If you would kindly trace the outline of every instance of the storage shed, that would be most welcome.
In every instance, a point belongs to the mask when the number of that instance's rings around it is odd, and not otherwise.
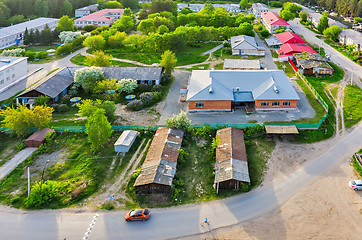
[[[45,128],[41,130],[39,130],[31,135],[28,139],[25,140],[25,143],[26,147],[38,147],[42,144],[45,139],[47,133],[50,133],[56,131],[53,129],[49,128]]]
[[[115,152],[121,152],[125,153],[129,151],[135,140],[137,138],[138,132],[133,130],[125,130],[127,131],[123,131],[123,132],[114,145]]]

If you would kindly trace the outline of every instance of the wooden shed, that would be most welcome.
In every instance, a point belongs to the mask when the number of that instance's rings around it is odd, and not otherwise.
[[[136,138],[137,138],[138,132],[133,130],[125,130],[127,131],[123,131],[123,132],[114,145],[115,152],[128,152],[129,150],[132,146]]]
[[[41,130],[39,130],[31,135],[30,137],[25,140],[25,143],[26,147],[38,147],[42,144],[45,139],[47,133],[50,133],[56,131],[53,129],[49,128],[45,128]]]

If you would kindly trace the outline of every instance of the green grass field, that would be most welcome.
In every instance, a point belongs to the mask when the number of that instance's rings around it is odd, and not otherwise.
[[[74,64],[81,66],[88,66],[86,62],[86,57],[80,54],[77,54],[77,55],[71,58],[70,61]],[[120,61],[112,60],[110,61],[112,66],[126,67],[135,66],[140,66],[135,64]]]
[[[361,102],[362,98],[362,91],[359,87],[355,86],[350,86],[349,84],[345,89],[345,94],[343,106],[344,114],[345,128],[349,128],[359,122],[362,118],[362,106]]]

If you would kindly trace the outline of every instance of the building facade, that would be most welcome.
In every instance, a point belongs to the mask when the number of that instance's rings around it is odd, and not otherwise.
[[[40,31],[44,29],[47,25],[51,30],[54,30],[58,24],[59,19],[51,18],[38,18],[33,20],[32,20],[18,24],[7,27],[0,29],[0,49],[4,49],[12,46],[19,45],[23,44],[23,39],[26,28],[29,31],[33,30],[34,31],[38,30]]]
[[[98,11],[98,4],[94,4],[92,5],[86,6],[75,10],[75,17],[77,18],[86,16],[94,12]]]
[[[274,32],[282,27],[282,26],[288,29],[290,28],[289,24],[276,13],[272,12],[265,12],[261,13],[261,19],[264,26],[270,33],[274,33]]]
[[[231,37],[230,42],[232,50],[232,55],[251,55],[264,56],[265,54],[265,50],[263,47],[259,47],[256,42],[254,37],[243,35],[239,35],[241,36],[235,36]]]
[[[111,26],[115,21],[119,20],[123,13],[123,9],[103,9],[101,10],[93,13],[80,18],[75,20],[74,23],[77,28],[81,29],[85,26],[87,25],[106,26]]]
[[[25,57],[0,57],[0,92],[4,91],[11,86],[18,82],[27,78],[27,58]]]
[[[354,30],[348,29],[343,29],[338,38],[340,43],[346,45],[353,45],[357,51],[362,51],[362,33],[359,32]]]
[[[255,3],[253,4],[252,5],[252,12],[256,18],[260,18],[262,13],[270,11],[269,10],[269,9],[265,4],[259,3]]]

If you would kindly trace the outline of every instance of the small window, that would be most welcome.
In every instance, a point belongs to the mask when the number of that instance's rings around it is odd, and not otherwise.
[[[272,104],[273,107],[275,107],[279,106],[279,101],[273,101]]]
[[[268,106],[269,104],[269,102],[267,101],[262,101],[261,104],[261,106]]]
[[[290,106],[290,101],[284,101],[283,104],[283,106]]]
[[[204,103],[202,102],[197,102],[196,104],[196,108],[204,108]]]

